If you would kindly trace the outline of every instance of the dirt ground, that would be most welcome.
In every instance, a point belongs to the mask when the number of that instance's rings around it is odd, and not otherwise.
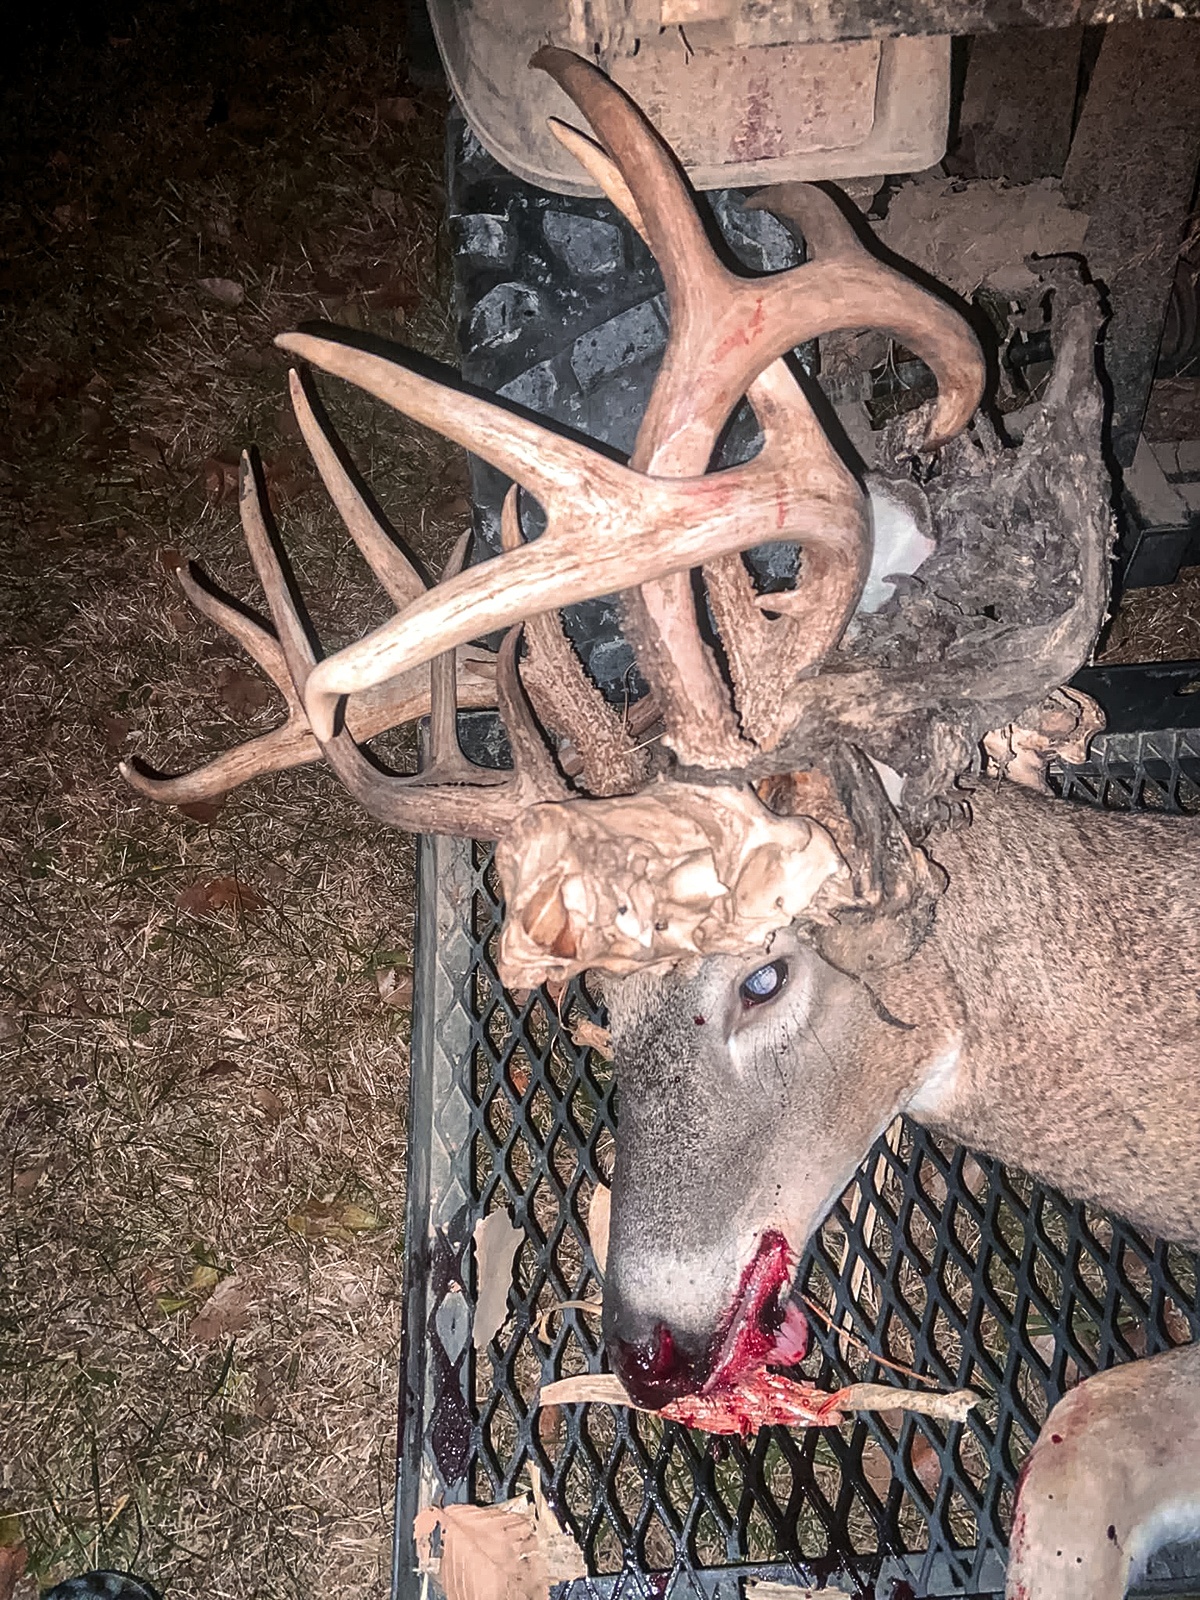
[[[233,505],[237,450],[256,441],[321,632],[342,642],[388,609],[326,508],[285,406],[285,368],[271,335],[315,316],[367,326],[452,358],[448,265],[441,233],[444,100],[408,82],[400,7],[202,3],[31,19],[19,75],[5,84],[0,455],[4,701],[0,787],[0,1548],[27,1547],[21,1597],[91,1566],[131,1567],[176,1597],[384,1595],[388,1588],[403,1225],[409,977],[414,922],[411,841],[376,826],[316,767],[256,783],[194,818],[141,801],[116,776],[116,760],[136,751],[175,771],[279,720],[277,697],[262,690],[236,647],[189,610],[169,575],[176,550],[195,551],[238,594],[256,600]],[[466,521],[465,459],[362,402],[345,428],[396,526],[435,564]]]

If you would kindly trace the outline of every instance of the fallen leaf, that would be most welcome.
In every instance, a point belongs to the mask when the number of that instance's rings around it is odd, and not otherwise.
[[[412,100],[406,97],[398,96],[380,99],[376,104],[377,114],[384,120],[400,126],[410,125],[418,116],[418,108]]]
[[[276,364],[273,353],[249,347],[240,347],[230,352],[227,363],[232,371],[244,374],[256,373],[268,370]]]
[[[308,1201],[296,1211],[288,1215],[285,1225],[290,1232],[307,1239],[330,1239],[345,1243],[352,1242],[353,1234],[334,1218],[334,1207],[322,1202]]]
[[[233,714],[243,720],[247,720],[270,703],[273,697],[272,691],[264,681],[256,675],[228,665],[220,671],[217,678],[217,687],[220,698]]]
[[[978,1198],[988,1186],[988,1179],[987,1175],[976,1159],[968,1153],[963,1158],[962,1171],[962,1180],[969,1191],[974,1197]]]
[[[197,280],[198,287],[214,300],[228,307],[238,307],[245,301],[245,288],[237,281],[221,277],[205,277]]]
[[[377,968],[375,974],[376,984],[380,999],[386,1006],[403,1011],[410,1011],[412,1007],[413,993],[413,979],[411,970],[394,968]]]
[[[312,1239],[323,1238],[345,1243],[352,1242],[356,1234],[376,1231],[383,1225],[378,1215],[355,1203],[345,1201],[329,1203],[311,1200],[306,1202],[286,1219],[288,1229],[299,1236]]]
[[[12,1186],[15,1195],[22,1195],[30,1193],[34,1190],[49,1167],[50,1163],[49,1158],[44,1158],[15,1174]]]
[[[311,488],[314,481],[311,465],[306,454],[284,445],[274,457],[261,463],[263,476],[273,503],[282,504],[294,500]]]
[[[107,408],[99,405],[85,404],[80,407],[80,420],[85,438],[94,439],[112,426],[112,418]]]
[[[131,453],[147,461],[156,467],[167,468],[169,464],[167,458],[167,441],[155,433],[145,430],[136,430],[129,435],[128,444]]]
[[[188,1292],[193,1295],[214,1290],[221,1280],[220,1270],[213,1264],[201,1261],[194,1266],[188,1286]]]
[[[231,908],[246,916],[262,909],[266,903],[263,897],[234,877],[220,877],[212,880],[198,882],[180,891],[175,898],[176,908],[198,916],[210,915],[222,909]]]
[[[98,719],[105,743],[110,752],[119,753],[123,748],[133,727],[128,719],[114,713],[102,712]]]
[[[396,209],[398,196],[396,191],[379,186],[372,188],[370,198],[371,205],[376,209],[388,215],[393,215]]]
[[[555,1444],[558,1438],[563,1416],[561,1408],[555,1405],[549,1405],[541,1408],[538,1414],[538,1432],[539,1438],[544,1445],[550,1446]]]
[[[241,1075],[245,1070],[232,1060],[217,1058],[207,1066],[200,1069],[198,1076],[203,1079],[216,1078],[226,1078]]]
[[[224,809],[226,797],[222,796],[215,799],[194,801],[181,804],[176,808],[180,813],[199,823],[210,824],[215,821]]]
[[[198,1342],[210,1342],[245,1330],[250,1324],[249,1310],[252,1299],[252,1292],[249,1286],[235,1274],[220,1282],[188,1326],[188,1334]]]
[[[881,1502],[885,1502],[891,1487],[893,1475],[890,1462],[884,1450],[876,1439],[869,1438],[864,1441],[861,1463],[863,1475],[870,1487]],[[880,1413],[881,1418],[887,1417],[887,1413]]]
[[[286,1103],[268,1087],[259,1085],[252,1089],[251,1098],[254,1104],[270,1116],[276,1118],[282,1117],[287,1110]]]
[[[236,459],[213,455],[205,459],[202,470],[204,490],[209,499],[219,504],[236,501],[239,488],[240,462]]]
[[[420,302],[420,296],[409,278],[404,273],[395,273],[367,294],[367,303],[373,309],[405,313],[415,308]]]
[[[550,1585],[586,1576],[586,1565],[577,1543],[558,1527],[543,1501],[540,1509],[524,1498],[489,1506],[463,1505],[425,1508],[413,1519],[420,1570],[435,1577],[449,1600],[548,1600]],[[433,1555],[434,1532],[441,1529],[441,1555]]]
[[[587,1019],[574,1023],[570,1030],[570,1036],[574,1044],[581,1049],[594,1049],[608,1060],[612,1058],[612,1043],[610,1031]]]
[[[611,1200],[611,1191],[607,1186],[599,1185],[593,1190],[586,1220],[588,1236],[599,1271],[603,1274],[606,1270],[609,1235]]]
[[[435,504],[432,510],[432,515],[449,520],[467,517],[471,514],[472,503],[465,495],[457,494],[447,497]]]
[[[935,1494],[940,1483],[942,1472],[940,1459],[933,1444],[922,1433],[914,1433],[909,1454],[911,1467],[919,1480],[930,1495]]]
[[[164,572],[171,574],[175,573],[186,564],[186,556],[179,550],[172,547],[161,547],[155,551],[154,559]]]
[[[516,1253],[524,1237],[523,1231],[513,1226],[508,1210],[497,1210],[479,1219],[472,1231],[476,1269],[476,1302],[472,1332],[473,1345],[477,1351],[484,1351],[507,1317],[507,1306]]]
[[[450,457],[442,467],[440,477],[443,481],[463,491],[468,491],[470,487],[470,468],[467,455],[464,451]]]
[[[354,1233],[375,1231],[383,1225],[378,1215],[364,1207],[352,1202],[341,1202],[335,1209],[335,1214],[340,1224]]]
[[[255,1415],[264,1420],[269,1420],[278,1411],[278,1403],[275,1396],[271,1370],[266,1362],[259,1362],[255,1372],[255,1395],[252,1409]]]
[[[0,1547],[0,1600],[13,1600],[17,1584],[25,1569],[27,1558],[27,1552],[25,1544],[21,1543]]]

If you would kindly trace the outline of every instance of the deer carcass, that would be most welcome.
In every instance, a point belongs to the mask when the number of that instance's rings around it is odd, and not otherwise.
[[[797,1351],[803,1331],[787,1301],[794,1262],[876,1138],[899,1112],[1038,1174],[1173,1241],[1200,1246],[1200,941],[1196,830],[1178,819],[1083,814],[1002,783],[959,788],[984,735],[1036,707],[1086,660],[1105,611],[1111,527],[1095,364],[1096,297],[1064,266],[1053,281],[1055,368],[1041,412],[1019,451],[1002,447],[977,411],[985,368],[974,334],[951,306],[875,258],[829,194],[797,185],[758,198],[803,229],[807,262],[770,280],[734,277],[715,259],[674,160],[628,99],[588,63],[549,48],[537,57],[588,117],[597,139],[555,129],[656,253],[669,293],[671,336],[632,458],[625,464],[331,329],[286,335],[277,342],[305,362],[348,380],[482,455],[542,502],[547,530],[526,544],[514,486],[504,507],[502,555],[427,587],[378,526],[305,377],[291,379],[300,425],[341,514],[397,606],[396,617],[359,642],[321,659],[279,550],[256,468],[243,464],[241,518],[275,623],[255,623],[193,569],[183,581],[198,605],[242,640],[288,697],[289,721],[280,732],[180,779],[128,767],[134,786],[163,801],[191,800],[320,751],[373,814],[402,827],[495,839],[506,896],[501,971],[515,985],[597,968],[607,979],[621,1104],[604,1327],[613,1368],[644,1405],[730,1388]],[[1194,1345],[1089,1380],[1055,1409],[1027,1467],[1015,1519],[1010,1595],[1115,1597],[1154,1538],[1200,1520],[1200,1351]],[[894,440],[900,500],[920,501],[943,551],[1008,567],[1019,602],[1008,616],[950,601],[854,618],[873,557],[871,500],[826,437],[784,354],[804,339],[855,327],[884,328],[928,363],[939,384],[922,436]],[[568,644],[555,611],[616,588],[651,697],[624,717],[605,704]],[[455,697],[500,704],[514,754],[510,774],[474,768],[457,749]],[[355,740],[433,708],[432,762],[414,778],[385,772]],[[799,542],[803,568],[792,591],[759,595],[740,552],[771,539]],[[708,471],[720,430],[745,395],[763,427],[762,451],[744,466]],[[510,629],[495,659],[471,642],[498,627]]]

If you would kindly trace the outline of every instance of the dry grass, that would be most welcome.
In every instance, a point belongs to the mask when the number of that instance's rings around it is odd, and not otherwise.
[[[1105,665],[1151,661],[1200,660],[1200,565],[1182,569],[1175,584],[1127,590],[1112,620],[1097,659]]]
[[[340,640],[381,614],[378,597],[329,520],[296,443],[271,334],[315,315],[368,325],[446,357],[453,347],[441,213],[442,104],[407,85],[393,8],[356,6],[351,26],[334,12],[284,38],[270,13],[162,7],[126,15],[118,37],[95,45],[32,40],[37,79],[6,94],[7,236],[0,485],[6,650],[0,792],[0,1371],[0,1529],[18,1529],[30,1552],[29,1592],[93,1565],[131,1567],[177,1596],[385,1595],[388,1585],[403,1235],[407,1015],[381,1003],[376,974],[410,965],[413,932],[412,843],[375,825],[315,768],[241,790],[207,825],[142,803],[115,777],[116,758],[141,749],[169,770],[271,724],[278,707],[246,704],[236,649],[190,615],[154,552],[185,546],[252,595],[224,465],[248,441],[260,443],[319,623]],[[434,565],[462,524],[463,458],[358,402],[345,426],[395,523]],[[211,277],[237,282],[245,298],[229,306],[199,285]]]

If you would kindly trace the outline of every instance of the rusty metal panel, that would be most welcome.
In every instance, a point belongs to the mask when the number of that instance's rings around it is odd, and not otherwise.
[[[984,0],[966,7],[957,0],[841,0],[835,5],[816,5],[810,0],[611,0],[611,4],[590,7],[591,11],[613,12],[622,20],[612,31],[627,40],[638,25],[646,26],[656,10],[659,25],[691,28],[724,28],[737,43],[812,42],[925,34],[979,34],[1004,30],[1099,25],[1115,22],[1196,17],[1200,12],[1198,0],[1045,0]]]
[[[943,156],[949,115],[950,42],[943,36],[810,44],[738,44],[725,32],[706,41],[684,29],[661,27],[655,14],[643,33],[640,20],[597,7],[536,0],[515,10],[510,0],[474,0],[470,7],[433,0],[430,15],[451,87],[475,136],[507,170],[538,187],[565,194],[594,195],[599,192],[550,132],[552,116],[577,126],[581,116],[556,84],[528,66],[533,52],[548,40],[596,60],[649,114],[699,189],[923,170]]]

